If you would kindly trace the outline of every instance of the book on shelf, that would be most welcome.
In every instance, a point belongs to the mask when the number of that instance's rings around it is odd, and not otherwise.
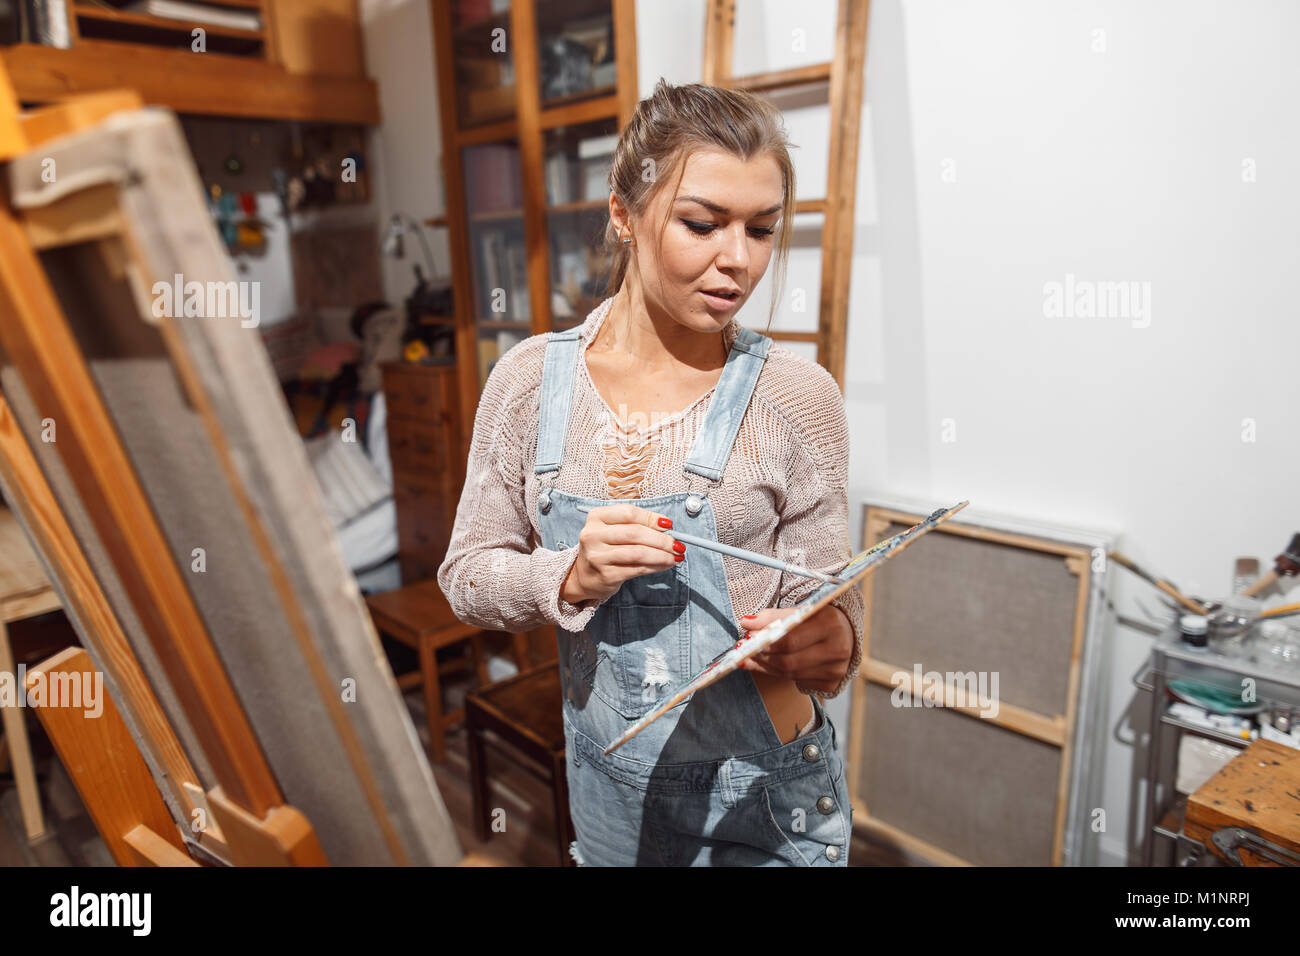
[[[590,137],[580,140],[577,145],[577,151],[580,159],[589,159],[599,157],[611,157],[616,148],[618,140],[618,134],[612,134]]]
[[[503,238],[500,230],[487,230],[480,236],[480,270],[482,307],[481,312],[485,317],[493,314],[492,308],[495,296],[495,290],[505,288],[503,277],[505,273],[503,265]]]
[[[522,205],[519,178],[519,152],[516,146],[505,144],[488,144],[472,148],[472,153],[466,157],[465,171],[467,203],[471,216],[475,213],[516,209]]]
[[[506,264],[510,293],[509,316],[526,322],[531,319],[531,307],[528,290],[526,250],[524,245],[521,241],[506,245]]]
[[[497,348],[499,356],[503,356],[515,345],[524,340],[528,333],[516,332],[505,330],[500,330],[497,334]]]
[[[500,356],[496,337],[486,336],[478,339],[478,358],[480,377],[481,382],[486,383],[492,368]]]
[[[618,138],[617,133],[602,136],[592,137],[579,141],[577,148],[579,163],[579,177],[583,200],[590,201],[608,198],[609,192],[609,169]]]
[[[73,45],[69,29],[68,4],[67,0],[17,0],[17,29],[19,41],[66,49]],[[6,8],[10,4],[0,4]]]
[[[257,12],[238,11],[191,0],[136,0],[125,8],[131,12],[146,14],[154,17],[206,24],[233,29],[256,31],[261,30],[261,18]]]
[[[573,201],[570,185],[569,162],[567,155],[561,152],[556,152],[547,157],[545,164],[545,177],[547,189],[547,199],[548,205],[560,205]]]

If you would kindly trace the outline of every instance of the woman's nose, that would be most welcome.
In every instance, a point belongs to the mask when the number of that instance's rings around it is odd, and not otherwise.
[[[744,271],[748,268],[749,260],[749,251],[744,227],[743,223],[735,229],[728,230],[718,255],[717,262],[718,267]]]

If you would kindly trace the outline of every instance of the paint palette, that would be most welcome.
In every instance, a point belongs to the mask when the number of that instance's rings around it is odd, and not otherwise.
[[[970,502],[963,501],[951,507],[936,510],[921,522],[877,544],[854,557],[836,575],[844,579],[840,584],[824,584],[796,606],[795,612],[775,621],[756,634],[728,649],[678,689],[667,695],[604,750],[605,755],[611,753],[692,694],[736,670],[741,662],[770,647],[848,588],[856,585],[869,574],[918,538],[947,520]]]

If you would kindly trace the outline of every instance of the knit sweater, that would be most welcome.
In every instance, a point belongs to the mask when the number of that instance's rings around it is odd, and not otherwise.
[[[577,545],[558,551],[542,548],[537,516],[538,477],[533,473],[538,439],[540,389],[547,336],[540,333],[515,344],[492,368],[478,403],[463,489],[448,550],[438,572],[439,584],[458,620],[481,628],[518,633],[547,625],[582,632],[602,602],[568,603],[558,594],[578,554]],[[692,476],[691,489],[708,492],[721,542],[832,574],[850,560],[846,487],[849,446],[847,420],[838,384],[823,367],[774,342],[769,351],[718,485]],[[585,354],[610,309],[612,298],[601,303],[580,326],[581,343],[565,445],[556,490],[595,499],[650,498],[687,490],[685,464],[717,385],[684,410],[656,421],[622,423],[597,390],[588,371]],[[721,555],[736,620],[767,607],[793,606],[821,585],[818,580],[789,574],[728,555]],[[844,680],[830,693],[799,689],[823,697],[836,697],[860,670],[865,607],[861,591],[851,587],[832,602],[846,613],[854,634],[852,661]],[[734,316],[722,333],[728,351],[741,326]]]

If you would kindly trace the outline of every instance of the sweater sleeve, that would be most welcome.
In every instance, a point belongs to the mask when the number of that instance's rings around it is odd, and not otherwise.
[[[787,470],[786,495],[777,532],[777,554],[786,560],[826,573],[837,573],[852,557],[848,528],[847,477],[849,454],[848,424],[842,396],[834,378],[819,365],[814,365],[808,388],[801,393],[799,404],[790,411],[790,422],[796,434]],[[847,674],[832,692],[815,691],[800,687],[802,691],[824,698],[837,697],[857,675],[861,665],[866,602],[859,587],[850,587],[830,602],[844,613],[852,628],[854,646]],[[787,607],[797,605],[823,584],[816,579],[781,573],[776,607]]]
[[[464,484],[447,553],[437,573],[438,584],[459,621],[486,629],[518,633],[549,625],[576,632],[582,630],[601,603],[593,600],[575,606],[559,597],[560,588],[577,556],[578,545],[559,551],[530,546],[533,531],[525,504],[522,455],[529,442],[525,432],[539,399],[540,381],[532,383],[520,356],[527,339],[510,349],[495,365],[486,381],[476,413]]]

